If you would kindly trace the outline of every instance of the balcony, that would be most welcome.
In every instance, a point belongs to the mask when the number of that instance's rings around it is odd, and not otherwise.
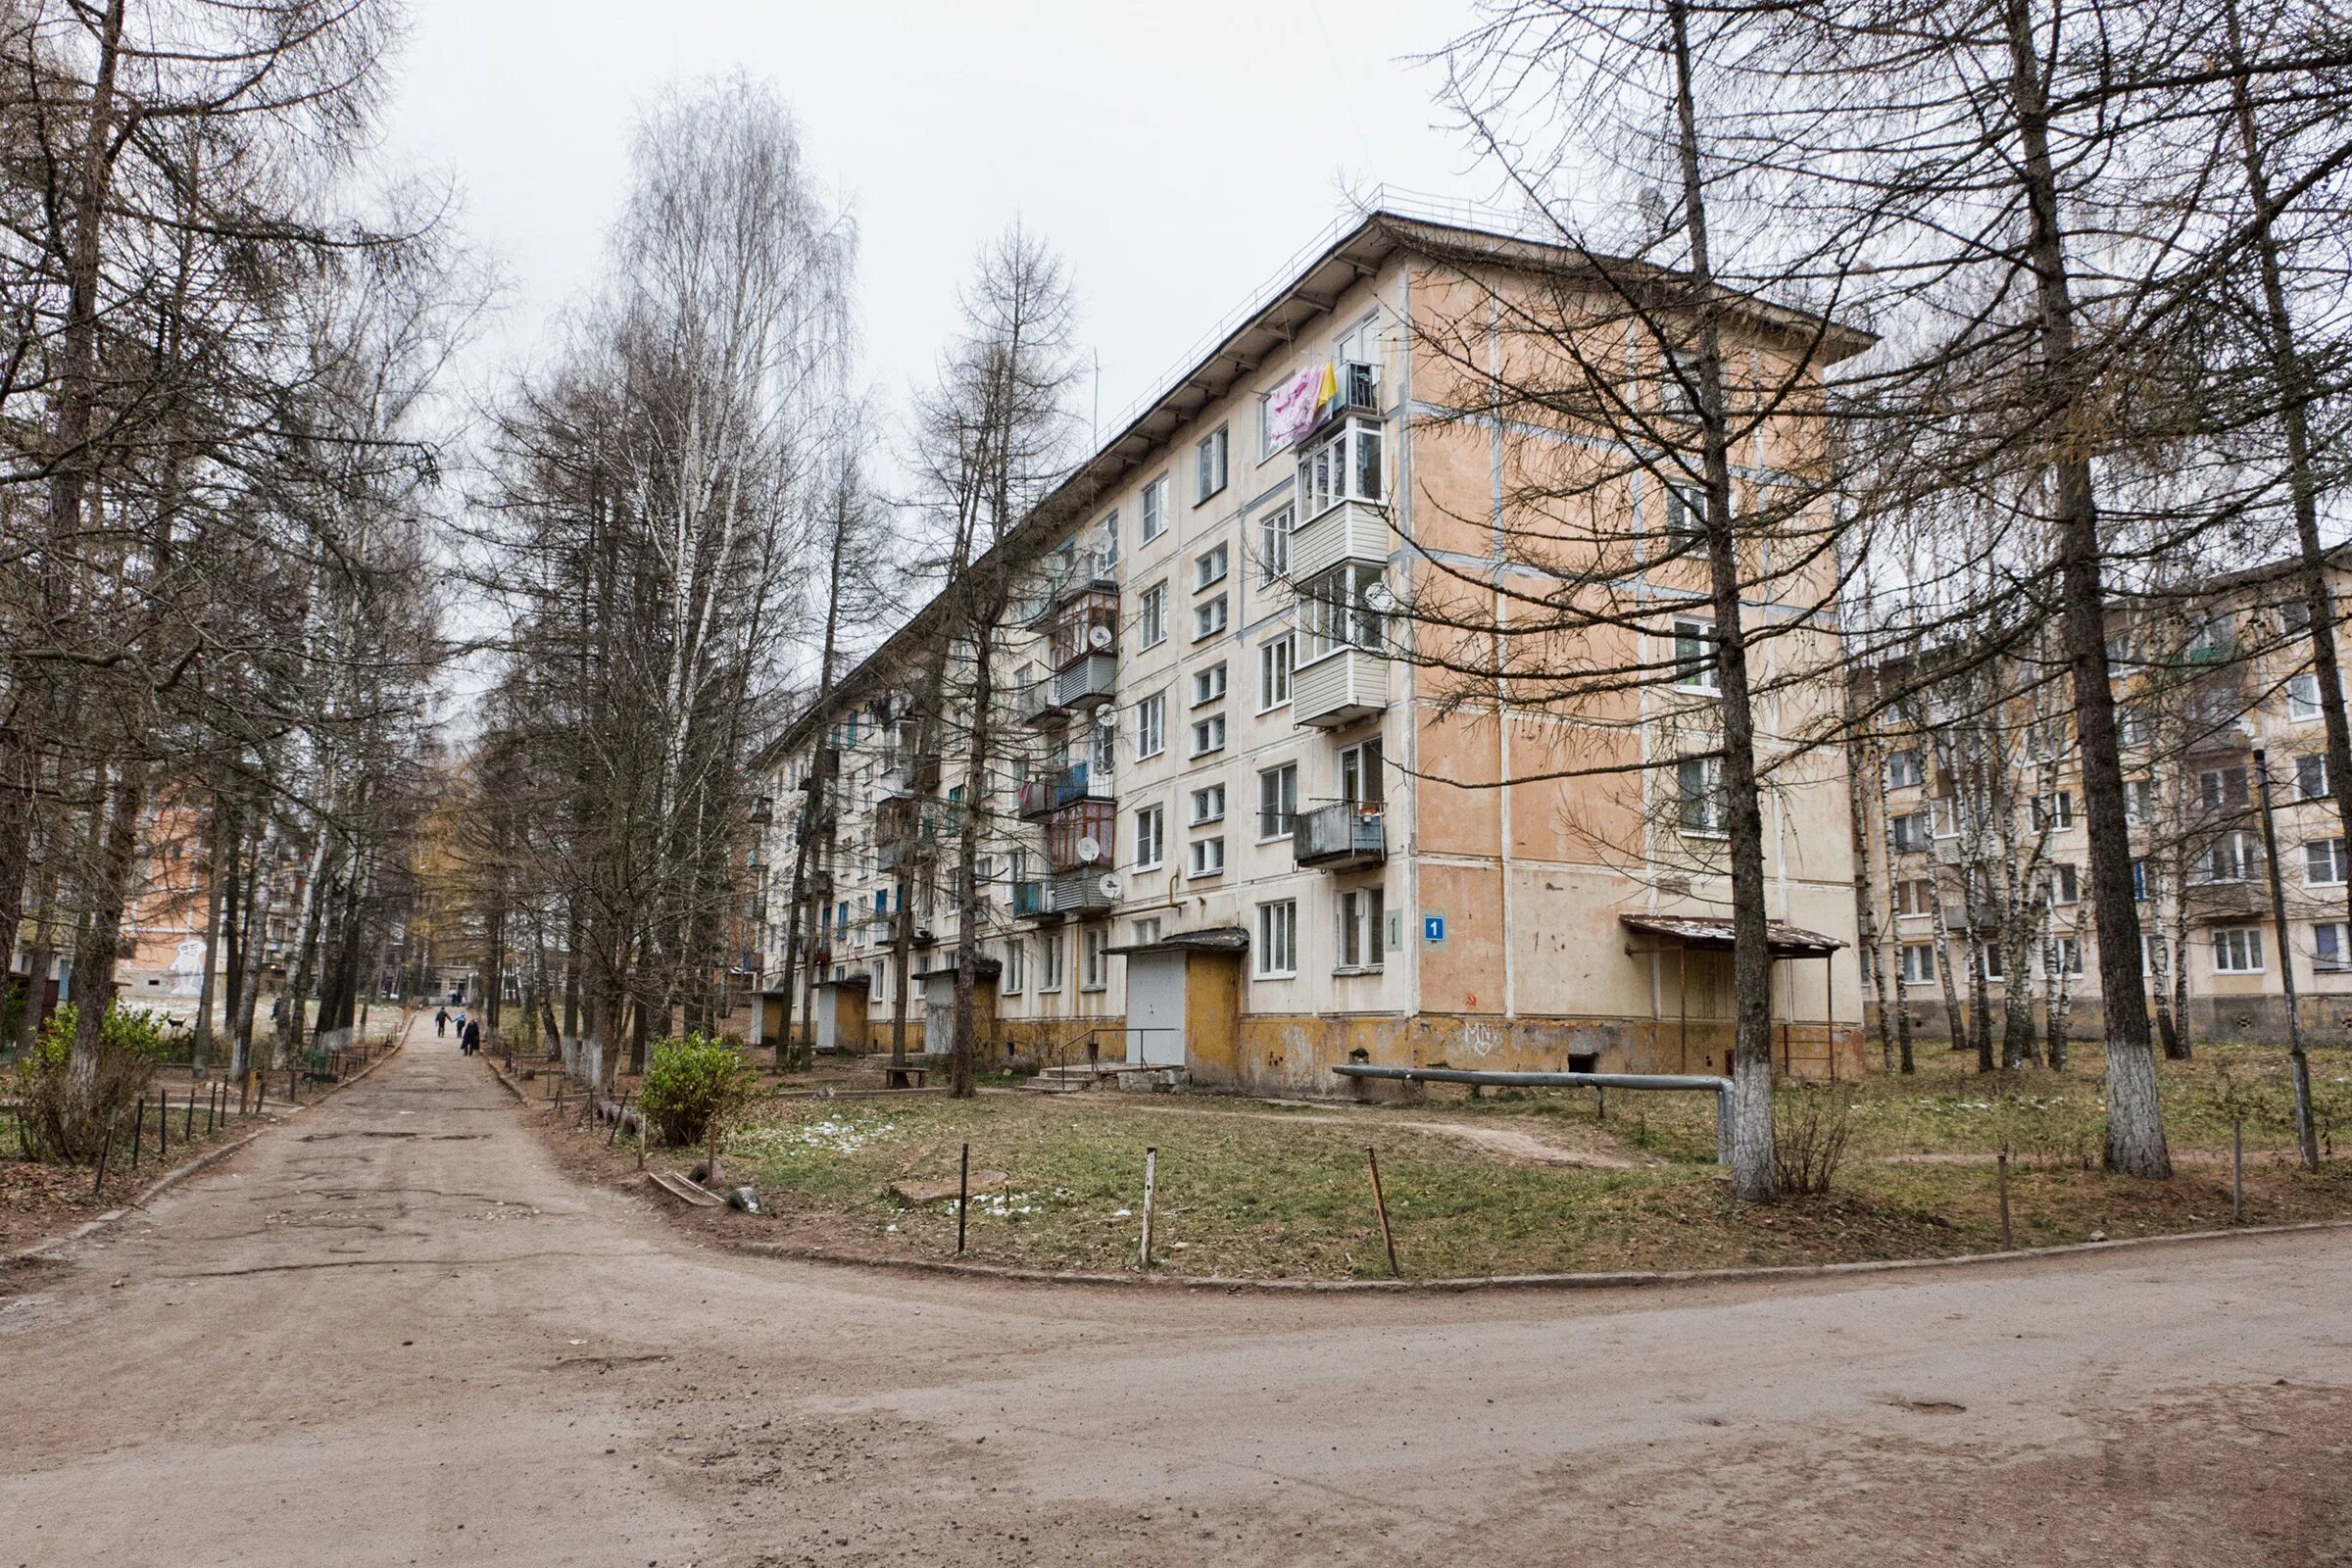
[[[1109,801],[1085,799],[1054,810],[1046,824],[1046,853],[1049,864],[1056,872],[1091,868],[1099,874],[1113,861],[1115,809]]]
[[[1379,366],[1370,362],[1345,361],[1335,367],[1336,388],[1334,398],[1321,409],[1317,423],[1318,430],[1350,414],[1378,416],[1381,413]]]
[[[1115,692],[1115,657],[1108,653],[1090,652],[1058,670],[1053,678],[1051,704],[1056,710],[1066,711],[1090,710],[1110,700]]]
[[[1114,567],[1100,552],[1083,550],[1064,560],[1050,557],[1040,579],[1018,607],[1017,612],[1023,623],[1034,626],[1052,617],[1075,598],[1090,593],[1116,594]]]
[[[1393,544],[1391,528],[1380,508],[1352,499],[1334,506],[1293,531],[1290,542],[1290,579],[1303,584],[1348,563],[1362,563],[1376,567],[1385,564]]]
[[[1298,668],[1294,674],[1292,693],[1294,722],[1301,727],[1337,728],[1383,711],[1388,705],[1388,663],[1381,657],[1355,648],[1342,648]]]
[[[1378,802],[1343,802],[1299,813],[1295,820],[1293,839],[1295,864],[1300,867],[1318,867],[1336,872],[1381,866],[1386,860],[1385,805]]]
[[[1046,901],[1053,913],[1059,915],[1083,914],[1106,911],[1115,904],[1117,881],[1116,875],[1098,869],[1058,872],[1046,888]]]
[[[1080,762],[1050,775],[1039,775],[1024,781],[1017,792],[1017,809],[1024,819],[1038,819],[1063,808],[1087,801],[1110,801],[1113,797],[1111,776],[1107,770],[1098,769],[1088,762]]]
[[[1017,919],[1035,919],[1052,917],[1054,913],[1047,896],[1048,883],[1038,880],[1026,880],[1012,883],[1012,914]]]
[[[878,794],[885,799],[901,799],[936,793],[940,783],[941,763],[937,754],[888,757],[877,780]]]

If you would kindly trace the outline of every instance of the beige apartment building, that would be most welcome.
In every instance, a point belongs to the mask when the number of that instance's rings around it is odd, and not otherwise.
[[[1006,544],[1030,585],[995,655],[1011,743],[991,777],[983,897],[983,1051],[1171,1066],[1198,1085],[1330,1094],[1338,1063],[1724,1072],[1731,1019],[1728,888],[1711,812],[1652,808],[1679,776],[1669,761],[1610,779],[1554,776],[1596,727],[1472,703],[1411,653],[1420,630],[1396,612],[1435,562],[1497,569],[1503,421],[1481,417],[1478,380],[1432,342],[1527,272],[1557,276],[1566,258],[1496,225],[1381,210],[1348,226],[1246,311],[1042,504]],[[910,1039],[943,1041],[956,935],[945,846],[960,811],[964,760],[916,705],[905,678],[937,629],[923,613],[870,658],[763,756],[760,1034],[804,1023],[780,977],[799,830],[808,825],[819,985],[808,1026],[821,1045],[884,1046],[891,1034],[894,940],[906,922]],[[1844,1074],[1858,1068],[1862,1018],[1845,776],[1827,753],[1785,769],[1767,804],[1777,1054],[1788,1071]],[[1687,692],[1623,696],[1606,744],[1654,762],[1712,694],[1696,677]],[[1670,609],[1692,594],[1687,563],[1633,585],[1659,597],[1658,657],[1676,648]],[[1675,525],[1673,497],[1645,492],[1637,473],[1611,499],[1659,538]],[[1763,440],[1741,482],[1775,482]],[[1787,321],[1741,317],[1760,343]],[[1553,429],[1532,440],[1590,441],[1590,432]],[[1799,727],[1768,710],[1768,734]]]
[[[2352,1044],[2352,929],[2348,929],[2346,845],[2328,777],[2325,731],[2293,564],[2280,562],[2216,577],[2187,593],[2142,600],[2114,613],[2112,643],[2142,956],[2150,1000],[2188,1040],[2285,1040],[2283,969],[2290,967],[2308,1039]],[[1984,1007],[1996,1042],[2015,991],[2046,1040],[2054,1002],[2071,1038],[2097,1038],[2104,1022],[2088,881],[2089,853],[2063,678],[2034,675],[2054,666],[2030,655],[1931,687],[1929,701],[1889,721],[1880,741],[1880,787],[1855,791],[1873,852],[1871,890],[1890,1008],[1897,991],[1918,1034],[1938,1039]],[[2265,769],[2287,919],[2283,939],[2274,916],[2262,816]],[[2329,570],[2338,601],[2347,588],[2340,564]]]

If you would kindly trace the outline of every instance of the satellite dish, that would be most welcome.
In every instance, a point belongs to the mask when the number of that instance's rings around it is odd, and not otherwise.
[[[1364,601],[1367,607],[1376,612],[1385,614],[1395,611],[1396,602],[1395,594],[1383,578],[1368,585],[1364,591]]]
[[[1116,899],[1120,891],[1120,881],[1115,873],[1105,873],[1099,881],[1100,890],[1105,898]]]
[[[1102,846],[1092,835],[1079,838],[1076,848],[1079,860],[1085,863],[1093,863],[1102,858]]]
[[[1099,651],[1108,651],[1112,646],[1115,638],[1109,627],[1097,623],[1088,630],[1088,642],[1091,647]]]

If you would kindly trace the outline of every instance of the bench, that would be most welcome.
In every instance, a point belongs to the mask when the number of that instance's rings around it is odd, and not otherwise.
[[[886,1063],[884,1067],[887,1086],[892,1089],[922,1088],[928,1073],[933,1069],[927,1064],[910,1060],[902,1064]]]

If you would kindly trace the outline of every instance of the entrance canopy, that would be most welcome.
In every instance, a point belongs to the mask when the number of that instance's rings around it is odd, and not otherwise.
[[[1178,932],[1152,941],[1111,946],[1105,949],[1107,953],[1126,956],[1166,952],[1200,952],[1237,954],[1248,951],[1250,940],[1248,931],[1244,927],[1230,926]]]
[[[1687,949],[1706,951],[1731,951],[1735,945],[1733,921],[1725,919],[1635,913],[1622,913],[1619,920],[1628,930],[1674,940]],[[1824,957],[1847,946],[1839,939],[1780,922],[1767,922],[1768,949],[1775,958]]]

